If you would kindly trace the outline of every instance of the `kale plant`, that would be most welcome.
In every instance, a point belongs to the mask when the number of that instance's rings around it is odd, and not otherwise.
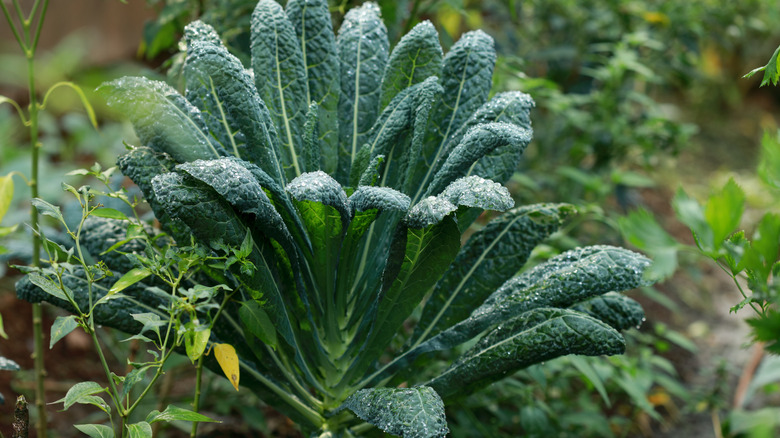
[[[434,27],[426,21],[414,27],[391,52],[377,6],[370,2],[348,12],[338,34],[334,35],[326,0],[290,0],[285,9],[272,0],[259,0],[252,16],[250,69],[227,51],[214,30],[200,21],[185,28],[184,96],[165,83],[129,76],[104,85],[110,103],[131,119],[142,144],[119,158],[119,169],[139,186],[164,231],[182,246],[194,241],[229,259],[232,250],[243,262],[205,265],[200,283],[225,285],[233,294],[210,334],[209,345],[234,347],[240,368],[227,376],[297,422],[305,433],[321,437],[356,436],[376,428],[403,437],[439,437],[448,433],[443,401],[470,393],[518,369],[566,354],[610,355],[623,353],[626,344],[618,331],[638,325],[644,317],[640,305],[618,293],[642,285],[647,258],[619,247],[595,246],[570,250],[531,269],[521,270],[535,246],[555,231],[573,208],[562,203],[516,207],[505,186],[532,136],[529,115],[534,101],[521,92],[500,93],[488,100],[495,59],[493,40],[482,31],[467,32],[444,56]],[[132,299],[112,299],[112,312],[96,312],[100,323],[136,333],[141,330],[130,315],[154,308],[160,294],[141,280],[124,290]],[[85,238],[93,255],[129,240],[120,227],[101,227],[101,234]],[[484,210],[504,212],[462,241],[462,235]],[[51,298],[24,280],[18,287],[19,296],[34,301]],[[134,268],[135,257],[115,257],[111,266],[119,275]],[[452,360],[448,368],[438,368],[444,357]]]

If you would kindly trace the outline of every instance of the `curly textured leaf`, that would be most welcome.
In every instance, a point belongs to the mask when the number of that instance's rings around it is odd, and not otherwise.
[[[177,163],[168,154],[156,152],[150,148],[146,147],[135,147],[125,154],[120,156],[117,161],[117,165],[124,175],[131,179],[139,188],[147,201],[156,213],[164,211],[159,206],[156,201],[152,187],[151,181],[156,175],[172,171]],[[158,215],[158,217],[162,222],[165,218]]]
[[[424,339],[439,332],[466,318],[472,310],[480,304],[503,283],[522,268],[534,248],[551,234],[556,231],[566,216],[573,211],[573,207],[563,204],[538,204],[514,209],[489,222],[484,228],[474,233],[466,243],[449,269],[438,282],[422,313],[415,338]]]
[[[532,131],[530,116],[530,111],[535,105],[533,99],[527,94],[517,91],[510,91],[497,94],[475,111],[461,127],[457,131],[452,137],[445,152],[445,157],[456,146],[457,146],[470,129],[478,125],[493,122],[506,122],[527,130]]]
[[[303,157],[302,133],[307,109],[310,102],[306,100],[307,94],[306,68],[303,61],[301,47],[292,24],[280,5],[273,0],[260,0],[254,10],[251,21],[251,43],[252,63],[257,89],[262,99],[268,106],[281,139],[284,165],[287,169],[287,176],[290,180],[302,173],[301,161]]]
[[[228,52],[222,45],[216,45],[209,42],[199,42],[191,45],[188,49],[183,71],[187,89],[187,98],[201,109],[210,131],[226,150],[236,157],[256,164],[271,175],[280,183],[284,183],[284,172],[281,167],[279,140],[268,110],[260,97],[251,77],[245,70],[239,60]]]
[[[353,211],[360,212],[375,209],[382,211],[389,210],[404,211],[408,210],[410,203],[409,197],[402,193],[390,188],[386,187],[360,186],[348,199],[351,207]]]
[[[321,168],[330,174],[334,174],[338,163],[338,142],[339,138],[338,115],[338,105],[340,93],[340,81],[339,77],[340,67],[328,4],[327,0],[289,0],[286,6],[286,12],[298,36],[306,70],[307,85],[306,103],[316,102],[319,107],[318,127],[321,150]],[[309,171],[317,169],[308,168]]]
[[[197,161],[176,166],[180,170],[211,187],[238,211],[243,214],[250,214],[255,218],[255,223],[264,234],[278,241],[287,252],[289,257],[295,261],[296,253],[292,238],[283,220],[254,176],[238,159],[224,158],[219,160]]]
[[[452,182],[438,196],[448,200],[455,205],[480,208],[485,210],[506,211],[514,206],[514,202],[507,188],[496,182],[474,175],[460,178]]]
[[[303,131],[303,152],[304,150],[303,168],[305,171],[310,172],[321,170],[322,167],[320,162],[322,154],[319,136],[319,107],[316,102],[312,102],[309,106],[306,116],[306,120]]]
[[[491,326],[502,322],[520,313],[539,307],[567,307],[577,302],[612,291],[623,291],[646,285],[643,273],[650,263],[649,259],[637,253],[621,248],[606,246],[592,246],[566,252],[553,258],[529,271],[504,283],[499,289],[492,293],[482,305],[473,311],[469,317],[426,341],[417,348],[415,354],[452,348],[476,336]]]
[[[444,57],[441,78],[441,83],[444,89],[441,99],[437,101],[432,111],[431,122],[420,157],[425,160],[425,166],[418,167],[412,177],[415,191],[412,197],[413,203],[422,198],[428,185],[432,180],[439,161],[444,158],[450,139],[473,112],[477,110],[486,100],[492,85],[492,76],[496,57],[493,39],[485,33],[479,30],[465,33]]]
[[[343,226],[346,226],[351,215],[346,193],[338,182],[329,175],[322,171],[316,171],[303,174],[296,178],[287,185],[286,189],[295,200],[300,201],[310,201],[330,206],[336,209],[342,217]]]
[[[405,224],[411,228],[424,228],[435,224],[441,222],[444,217],[457,210],[457,206],[445,198],[431,196],[422,200],[412,207],[407,214],[404,219]]]
[[[424,386],[409,388],[373,388],[361,390],[347,398],[340,409],[348,408],[360,418],[387,433],[407,438],[423,438],[444,437],[449,431],[447,426],[443,402],[436,392],[432,388]]]
[[[184,31],[184,40],[188,50],[193,44],[200,43],[208,43],[216,45],[222,45],[221,39],[215,29],[211,26],[199,20],[197,20],[185,26]]]
[[[96,323],[113,327],[128,333],[138,333],[143,326],[130,315],[156,311],[157,307],[165,303],[161,298],[147,290],[147,286],[141,283],[137,283],[124,290],[125,297],[108,300],[95,307],[93,315]],[[72,313],[77,313],[75,308],[65,299],[57,298],[43,291],[30,281],[29,275],[16,282],[17,297],[31,303],[38,303],[45,301]],[[66,273],[62,277],[63,285],[73,292],[71,296],[80,309],[88,309],[90,303],[87,284],[82,268],[77,268],[72,274]],[[107,295],[113,281],[113,277],[107,277],[93,284],[93,303]]]
[[[186,224],[196,238],[216,249],[219,244],[224,244],[239,248],[246,234],[246,227],[233,212],[229,203],[220,197],[206,185],[193,181],[185,181],[185,177],[179,173],[171,172],[155,176],[151,182],[157,198],[169,214]]]
[[[504,377],[510,372],[538,363],[568,354],[575,354],[592,356],[622,354],[625,349],[625,342],[621,335],[611,327],[587,315],[566,309],[538,308],[522,314],[515,318],[505,322],[490,332],[465,353],[450,367],[438,376],[427,383],[444,398],[457,394],[466,394],[473,389]]]
[[[433,225],[422,228],[411,228],[399,227],[392,245],[387,265],[382,277],[382,290],[378,299],[378,305],[365,348],[361,353],[361,361],[356,361],[358,370],[363,371],[367,365],[377,359],[403,323],[450,264],[460,248],[460,234],[454,219],[447,217]]]
[[[190,228],[194,238],[218,250],[222,245],[235,248],[240,248],[247,233],[247,227],[235,214],[228,203],[209,187],[191,178],[187,179],[178,173],[167,173],[153,178],[154,190],[158,198],[171,215],[178,218]],[[250,275],[236,275],[242,286],[254,299],[264,299],[264,311],[272,318],[276,328],[284,339],[295,351],[296,361],[310,382],[316,383],[304,361],[302,355],[305,349],[301,344],[291,322],[292,294],[283,294],[275,280],[274,269],[275,265],[266,246],[256,240],[249,259],[257,269]],[[306,300],[305,290],[297,290],[301,300]]]
[[[440,96],[442,89],[436,77],[430,77],[422,82],[401,90],[384,109],[370,131],[364,147],[368,147],[368,155],[372,158],[383,154],[386,158],[382,175],[382,185],[388,186],[404,191],[408,191],[410,182],[406,178],[411,171],[408,167],[412,163],[411,169],[417,164],[430,112],[434,103]]]
[[[633,327],[638,328],[645,319],[645,314],[640,304],[632,299],[616,292],[609,292],[603,295],[591,298],[571,306],[571,309],[585,313],[608,324],[617,330],[625,330]]]
[[[130,119],[141,142],[145,145],[157,151],[166,153],[179,162],[186,162],[201,159],[217,158],[225,153],[217,142],[213,142],[207,134],[208,130],[199,110],[171,87],[165,83],[140,77],[125,77],[103,84],[100,88],[108,93],[107,98],[109,106],[115,107]]]
[[[488,179],[493,174],[498,181],[504,182],[514,170],[521,155],[531,140],[531,132],[504,122],[490,122],[492,123],[478,125],[470,130],[460,143],[453,149],[436,174],[425,192],[426,196],[438,193],[453,181],[459,178],[474,174]],[[495,169],[491,168],[494,164]]]
[[[359,179],[356,185],[357,187],[366,186],[376,186],[380,177],[380,169],[386,158],[384,155],[378,155],[369,161]],[[361,151],[368,151],[368,148],[361,148]]]
[[[401,91],[432,76],[439,76],[441,73],[443,53],[438,38],[438,34],[434,26],[427,20],[418,24],[401,39],[391,53],[382,79],[380,105],[381,109],[386,107],[395,96]]]
[[[341,95],[339,102],[339,142],[340,146],[337,179],[345,181],[358,150],[366,140],[367,135],[377,118],[380,108],[380,98],[381,80],[387,61],[389,45],[386,28],[380,19],[379,7],[375,3],[367,2],[361,6],[348,11],[339,30],[336,42],[340,61]]]

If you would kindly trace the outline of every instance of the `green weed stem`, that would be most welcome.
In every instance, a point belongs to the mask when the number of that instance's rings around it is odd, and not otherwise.
[[[192,404],[194,412],[199,412],[199,401],[201,394],[202,377],[203,361],[203,355],[201,355],[198,360],[196,367],[196,384],[194,397],[193,404]],[[192,438],[196,438],[199,422],[195,421],[192,425],[190,436]]]
[[[28,121],[31,149],[31,176],[29,183],[32,198],[38,198],[39,149],[38,114],[39,106],[35,84],[35,70],[34,59],[37,46],[48,6],[49,0],[44,0],[34,31],[34,38],[32,22],[38,10],[40,0],[36,0],[31,9],[29,16],[25,17],[18,0],[14,0],[13,3],[21,30],[17,29],[11,14],[4,2],[0,2],[0,6],[18,44],[24,53],[27,61],[27,72],[29,99],[29,114]],[[43,351],[44,345],[42,319],[42,309],[40,304],[32,304],[32,315],[34,346],[34,365],[36,384],[35,388],[36,398],[35,403],[38,412],[37,427],[38,436],[42,438],[47,436],[46,419],[45,390],[44,386],[45,372]],[[39,234],[33,233],[32,250],[32,267],[39,267],[41,242]],[[30,218],[32,230],[38,230],[38,213],[35,208],[31,208]]]

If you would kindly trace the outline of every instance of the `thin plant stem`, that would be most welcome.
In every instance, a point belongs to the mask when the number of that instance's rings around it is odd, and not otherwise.
[[[192,405],[195,412],[199,412],[199,402],[201,394],[202,377],[203,361],[203,355],[201,355],[198,360],[196,367],[196,384],[194,397]],[[190,436],[192,438],[196,438],[199,422],[195,421],[192,425]]]
[[[120,416],[124,419],[122,400],[116,397],[119,393],[111,376],[111,372],[101,348],[96,332],[93,327],[90,327],[90,333],[104,371],[108,379],[111,389],[109,394]]]
[[[35,84],[35,71],[34,58],[38,39],[43,25],[48,4],[48,0],[44,0],[43,7],[37,23],[34,44],[29,46],[21,45],[27,60],[29,99],[29,110],[31,157],[31,177],[30,182],[31,198],[37,198],[39,194],[39,154],[38,111],[39,107]],[[34,346],[34,364],[36,384],[36,398],[35,403],[38,411],[37,428],[38,436],[42,438],[47,437],[47,429],[44,378],[45,380],[43,320],[41,304],[32,304],[32,311]],[[32,252],[32,267],[40,267],[40,252],[41,242],[40,237],[37,233],[33,233]],[[13,0],[21,22],[23,33],[29,39],[32,20],[23,18],[18,0]],[[33,230],[38,230],[38,213],[35,208],[31,208],[31,226]],[[8,10],[3,6],[4,14],[9,18]],[[31,13],[31,18],[36,8]]]

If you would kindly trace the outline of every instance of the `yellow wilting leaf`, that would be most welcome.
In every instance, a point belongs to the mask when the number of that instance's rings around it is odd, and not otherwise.
[[[236,352],[233,346],[229,344],[216,344],[214,347],[215,356],[223,371],[223,372],[230,381],[236,390],[237,392],[239,389],[238,385],[239,383],[239,364]]]

